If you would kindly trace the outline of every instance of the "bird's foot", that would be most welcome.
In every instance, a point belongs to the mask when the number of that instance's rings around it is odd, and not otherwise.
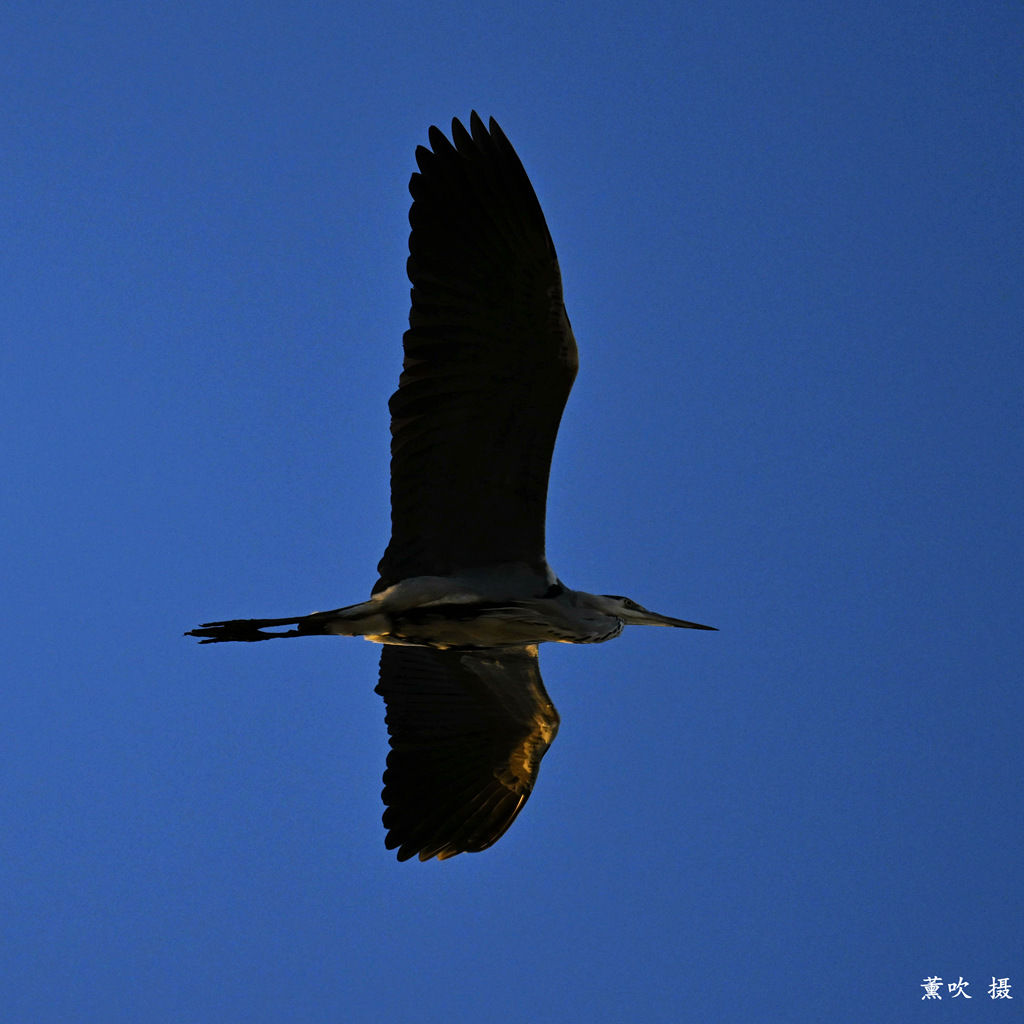
[[[203,624],[198,628],[189,631],[183,635],[198,637],[201,644],[233,641],[238,642],[252,642],[301,635],[305,635],[310,631],[299,628],[280,632],[262,632],[263,628],[299,624],[301,620],[293,618],[268,620],[252,619],[230,620]]]

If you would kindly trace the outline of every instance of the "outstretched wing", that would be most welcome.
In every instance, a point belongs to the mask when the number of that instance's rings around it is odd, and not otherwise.
[[[541,577],[545,571],[544,520],[549,469],[558,426],[577,368],[577,349],[563,303],[559,265],[540,205],[517,154],[492,118],[487,129],[474,111],[470,120],[471,136],[457,119],[452,123],[453,146],[435,126],[428,132],[432,149],[416,148],[419,173],[412,174],[408,274],[412,284],[410,326],[404,337],[404,370],[390,404],[392,419],[392,538],[380,564],[378,590],[410,575],[454,575],[471,568],[514,562],[525,563]]]
[[[559,718],[541,681],[536,646],[472,651],[447,650],[386,644],[382,649],[378,692],[385,698],[391,749],[384,777],[386,848],[398,850],[398,860],[447,858],[460,853],[482,851],[497,841],[511,825],[535,785],[541,760],[557,733]]]

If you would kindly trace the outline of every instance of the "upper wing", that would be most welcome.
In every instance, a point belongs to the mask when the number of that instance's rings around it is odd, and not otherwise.
[[[443,650],[409,646],[385,645],[382,649],[378,693],[385,697],[391,748],[384,777],[386,848],[397,849],[399,861],[419,854],[420,861],[487,849],[505,833],[526,801],[538,776],[540,761],[557,733],[559,719],[540,678],[536,646],[476,651]]]
[[[404,337],[405,360],[398,391],[392,396],[392,539],[380,563],[378,589],[413,575],[455,575],[461,570],[507,562],[522,562],[544,575],[544,523],[548,474],[558,426],[577,368],[577,348],[564,307],[558,259],[538,201],[517,154],[492,118],[489,132],[474,111],[470,121],[472,137],[457,119],[452,123],[453,146],[435,126],[428,132],[433,150],[417,147],[418,172],[412,175],[408,275],[412,284],[410,326]]]

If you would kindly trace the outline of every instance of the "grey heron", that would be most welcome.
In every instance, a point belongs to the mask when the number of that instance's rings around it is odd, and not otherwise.
[[[564,586],[548,564],[545,553],[545,510],[550,464],[560,419],[577,371],[577,347],[564,306],[559,265],[541,207],[517,154],[493,118],[487,127],[473,111],[469,130],[453,119],[451,143],[436,126],[429,129],[430,148],[416,147],[417,173],[412,174],[408,274],[411,284],[411,307],[399,388],[390,399],[392,531],[370,599],[348,607],[285,618],[209,622],[187,633],[207,643],[324,635],[360,636],[383,645],[377,691],[384,698],[391,748],[384,777],[386,844],[400,859],[445,857],[487,849],[506,832],[532,792],[540,762],[558,730],[559,717],[544,687],[538,665],[538,645],[543,642],[600,643],[618,636],[627,624],[707,629],[711,627],[651,612],[626,597],[583,593]]]

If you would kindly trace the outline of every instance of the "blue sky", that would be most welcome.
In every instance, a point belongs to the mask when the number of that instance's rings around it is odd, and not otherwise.
[[[1021,741],[1024,355],[1021,8],[1009,3],[412,4],[176,3],[9,3],[0,17],[0,202],[4,649],[0,703],[0,1018],[14,1022],[607,1021],[1014,1020],[1024,1003]],[[379,795],[386,740],[373,645],[339,638],[200,648],[180,633],[208,619],[297,614],[363,599],[388,536],[388,397],[397,382],[406,315],[407,182],[428,127],[474,110],[498,118],[533,179],[558,250],[582,366],[556,448],[549,508],[549,559],[565,582],[721,628],[718,634],[634,629],[610,645],[543,649],[541,667],[563,723],[527,809],[493,850],[444,862],[398,864],[383,848]],[[927,976],[967,980],[973,1000],[921,1001]],[[1009,977],[1014,1001],[988,999],[991,977]]]

